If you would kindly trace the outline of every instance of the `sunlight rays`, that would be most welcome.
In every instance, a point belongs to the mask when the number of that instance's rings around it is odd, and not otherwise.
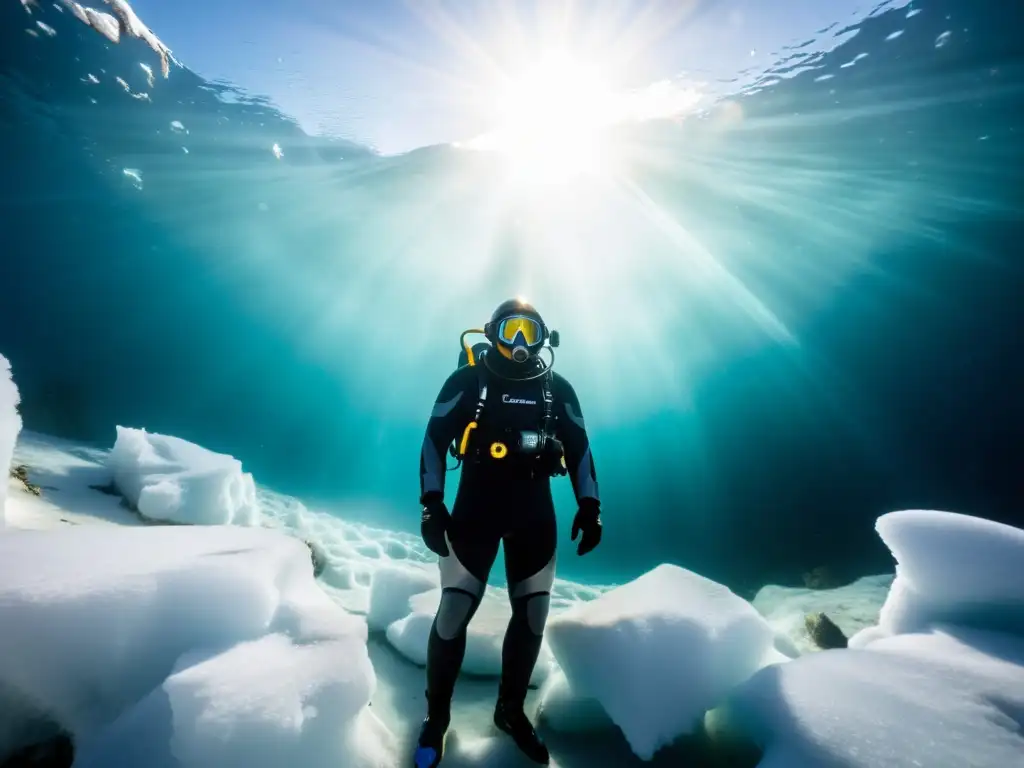
[[[563,52],[553,52],[546,55],[521,76],[510,80],[496,98],[500,127],[462,145],[470,149],[501,152],[507,156],[514,177],[525,182],[557,180],[600,171],[608,152],[602,134],[614,117],[614,104],[612,95],[597,69],[574,60]]]
[[[928,235],[927,206],[952,207],[943,192],[909,178],[897,154],[865,143],[849,123],[865,114],[895,114],[921,106],[914,93],[886,91],[892,101],[864,109],[832,104],[834,81],[812,87],[806,102],[777,109],[741,96],[712,103],[702,85],[676,76],[640,79],[645,43],[671,31],[702,34],[691,3],[654,3],[632,18],[617,5],[544,4],[540,20],[524,21],[507,2],[482,10],[487,20],[465,18],[464,6],[417,5],[416,12],[453,53],[452,61],[431,64],[476,111],[480,130],[457,144],[334,167],[287,167],[291,149],[282,141],[286,161],[251,173],[282,180],[252,229],[249,251],[237,260],[265,273],[266,294],[286,288],[307,349],[332,369],[418,416],[424,378],[439,379],[454,366],[459,331],[482,323],[496,303],[519,292],[530,296],[565,340],[558,367],[596,382],[591,400],[606,419],[631,418],[658,409],[685,409],[696,380],[734,351],[781,344],[800,354],[793,321],[808,308],[821,305],[856,270],[877,269],[873,255],[904,237]],[[354,339],[418,376],[396,376],[389,365],[354,367],[346,352]],[[638,369],[645,375],[631,378],[626,398],[622,375]]]

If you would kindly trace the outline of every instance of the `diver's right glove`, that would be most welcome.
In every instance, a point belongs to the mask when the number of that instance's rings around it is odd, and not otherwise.
[[[587,554],[598,546],[602,537],[602,524],[600,518],[600,505],[599,500],[587,497],[580,500],[579,508],[572,525],[571,540],[575,541],[578,534],[583,533],[577,550],[580,556]]]
[[[442,557],[446,557],[450,554],[445,535],[451,518],[443,499],[437,496],[428,496],[424,501],[421,520],[421,535],[424,542],[431,551]]]

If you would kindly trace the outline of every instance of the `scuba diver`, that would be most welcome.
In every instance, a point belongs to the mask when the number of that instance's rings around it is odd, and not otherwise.
[[[483,330],[466,331],[462,336],[461,366],[448,377],[435,401],[422,448],[420,466],[422,516],[421,533],[426,546],[440,557],[442,596],[429,636],[426,678],[427,715],[421,729],[414,760],[415,768],[435,768],[442,760],[454,686],[464,659],[468,626],[481,600],[500,544],[504,543],[506,575],[512,613],[503,641],[501,674],[494,721],[535,762],[547,765],[550,753],[523,710],[528,687],[541,647],[554,577],[557,530],[550,478],[569,473],[578,505],[571,532],[573,542],[582,533],[577,550],[583,556],[601,543],[602,528],[596,472],[578,398],[568,381],[552,370],[559,333],[549,330],[538,311],[523,300],[509,300],[499,305]],[[447,451],[459,461],[463,469],[451,515],[443,501]],[[488,340],[471,348],[464,340],[469,333],[483,333]],[[539,356],[544,347],[551,353],[550,363]]]

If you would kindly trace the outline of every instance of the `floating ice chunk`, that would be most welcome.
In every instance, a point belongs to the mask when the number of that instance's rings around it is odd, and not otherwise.
[[[883,515],[876,521],[876,529],[896,560],[896,578],[880,613],[878,634],[898,634],[924,630],[938,623],[950,623],[987,629],[995,629],[1024,634],[1024,530],[979,518],[942,511],[906,510]]]
[[[129,84],[122,78],[118,76],[115,79],[118,84],[131,96],[136,99],[143,100],[150,100],[148,93],[142,92],[133,92]]]
[[[88,24],[94,29],[112,42],[117,43],[120,41],[120,30],[116,19],[109,14],[97,11],[88,7],[82,8]]]
[[[274,143],[272,147],[272,152],[277,159],[281,159],[284,155],[283,151],[278,143]]]
[[[963,634],[961,638],[937,633],[925,635],[907,635],[875,642],[869,650],[836,650],[804,656],[794,661],[762,670],[738,690],[727,710],[729,722],[765,750],[760,768],[813,765],[817,768],[956,768],[963,766],[994,768],[1020,764],[1024,749],[1024,642],[1010,636],[984,633]]]
[[[118,18],[122,26],[131,36],[142,40],[161,58],[162,74],[165,79],[169,76],[169,62],[174,60],[170,50],[139,18],[126,0],[105,0]]]
[[[83,23],[91,27],[91,21],[83,6],[72,0],[61,0],[71,11],[73,15]]]
[[[630,583],[610,591],[591,602],[581,604],[550,620],[547,633],[548,642],[573,691],[580,697],[595,699],[624,734],[635,754],[649,760],[657,750],[697,727],[704,712],[718,705],[732,687],[744,681],[772,657],[774,631],[750,603],[735,595],[726,587],[677,566],[663,564]]]
[[[139,190],[143,190],[143,179],[141,170],[132,168],[124,168],[122,171],[123,175],[127,178],[134,187]]]
[[[150,29],[140,20],[126,0],[103,0],[113,11],[113,16],[82,5],[72,0],[61,0],[81,22],[91,27],[114,43],[119,43],[122,34],[141,39],[160,57],[162,74],[165,79],[169,76],[169,65],[172,60],[177,63],[168,47],[154,35]]]
[[[257,719],[267,729],[287,730],[280,709],[298,702],[322,707],[333,728],[345,728],[344,720],[365,703],[375,681],[368,659],[365,622],[335,605],[315,584],[306,547],[291,537],[258,528],[117,527],[84,525],[45,531],[20,531],[0,536],[0,673],[7,741],[0,743],[1,763],[44,717],[70,733],[81,747],[157,688],[176,705],[158,713],[145,703],[129,731],[159,733],[195,750],[223,740],[217,757],[244,746],[230,741],[250,738]],[[307,712],[293,737],[319,745],[319,724],[306,731]],[[211,655],[216,658],[187,675],[186,670]],[[194,750],[195,765],[241,764],[203,761]],[[333,764],[368,765],[348,758]],[[177,666],[180,675],[167,680]],[[324,676],[322,685],[309,682]]]
[[[3,475],[0,481],[0,528],[4,527],[5,521],[4,513],[8,484],[8,475],[16,443],[22,427],[22,420],[18,410],[20,399],[19,392],[14,382],[9,361],[0,353],[0,471]]]
[[[411,614],[410,597],[433,590],[438,587],[439,581],[436,568],[431,571],[422,568],[385,565],[375,571],[372,576],[369,600],[368,625],[371,630],[386,630],[389,625]]]
[[[170,123],[171,130],[177,133],[181,133],[188,134],[188,131],[180,121],[175,120]]]
[[[223,524],[256,525],[259,517],[254,482],[251,474],[243,472],[241,463],[231,456],[215,453],[182,439],[118,426],[115,444],[107,460],[117,488],[142,515],[153,520],[177,523],[215,525]]]
[[[47,36],[52,37],[56,36],[57,33],[55,29],[47,24],[40,20],[36,20],[36,26],[46,34]]]
[[[467,674],[496,677],[500,675],[502,643],[512,611],[505,590],[488,589],[469,626],[466,653],[462,671]],[[387,629],[386,635],[389,642],[397,651],[414,663],[425,666],[429,633],[440,601],[441,593],[440,588],[412,596],[409,602],[412,610],[406,617],[391,624]],[[542,649],[531,680],[534,685],[542,685],[552,671],[552,655],[545,644]]]

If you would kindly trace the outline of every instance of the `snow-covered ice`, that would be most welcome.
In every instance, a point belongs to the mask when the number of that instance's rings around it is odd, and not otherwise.
[[[373,575],[370,588],[369,609],[367,617],[369,628],[376,631],[385,631],[392,624],[408,616],[411,612],[410,599],[416,595],[433,590],[439,586],[439,575],[436,569],[430,569],[423,567],[403,567],[388,565],[377,570]]]
[[[762,670],[740,689],[729,709],[728,720],[765,750],[759,768],[806,766],[820,768],[1007,768],[1024,764],[1024,641],[1007,635],[955,630],[950,634],[939,633],[904,635],[876,642],[869,650],[835,650],[812,654]]]
[[[184,524],[241,525],[254,525],[258,523],[255,483],[251,474],[243,472],[241,462],[231,456],[215,453],[195,444],[179,438],[118,426],[116,441],[107,461],[117,488],[139,513],[152,520]]]
[[[153,526],[107,492],[114,476],[111,452],[21,431],[14,458],[44,490],[39,498],[13,483],[7,507],[12,527],[0,534],[0,710],[13,714],[0,724],[0,754],[53,733],[55,721],[75,735],[77,768],[117,765],[157,768],[235,764],[393,766],[409,753],[424,704],[422,664],[427,632],[438,602],[436,561],[414,535],[355,524],[260,487],[254,492],[262,528],[243,526]],[[598,587],[555,581],[548,638],[553,654],[542,659],[528,706],[551,745],[553,767],[639,766],[665,743],[654,764],[675,764],[693,759],[675,738],[698,727],[704,710],[719,704],[741,736],[767,748],[760,766],[805,765],[868,768],[913,766],[1006,768],[1020,752],[1022,638],[980,631],[975,620],[1014,605],[1014,586],[1022,582],[1016,530],[942,512],[884,516],[878,526],[900,562],[897,579],[912,578],[914,606],[927,596],[927,629],[908,635],[877,629],[868,649],[819,652],[789,661],[771,648],[805,612],[823,611],[848,632],[873,619],[888,577],[871,577],[839,590],[763,590],[755,600],[771,621],[724,587],[675,566],[662,566],[621,588]],[[526,768],[524,758],[490,723],[508,606],[506,590],[491,586],[470,634],[466,672],[457,687],[445,768]],[[972,609],[936,612],[923,549],[943,560],[962,590],[949,593]],[[326,565],[315,581],[305,541],[314,546]],[[931,626],[952,617],[976,626]],[[197,445],[187,455],[209,457]],[[886,519],[898,521],[893,537]],[[889,601],[904,599],[894,587]]]
[[[752,602],[780,636],[788,639],[799,653],[818,650],[806,629],[805,619],[808,614],[824,613],[839,627],[848,638],[860,631],[877,623],[880,611],[893,581],[893,575],[864,576],[851,584],[836,588],[819,590],[768,585],[759,590]]]
[[[12,526],[23,529],[47,529],[64,525],[142,525],[144,521],[124,504],[121,497],[97,490],[111,488],[112,474],[105,464],[108,451],[102,450],[23,430],[16,446],[14,463],[27,467],[29,480],[41,488],[41,497],[27,493],[23,486],[12,484],[12,492],[8,500],[8,516]]]
[[[850,641],[861,648],[877,637],[927,630],[934,625],[946,623],[988,629],[1011,631],[1024,636],[1024,530],[982,519],[949,512],[922,510],[904,510],[880,516],[875,527],[896,561],[896,578],[882,608],[877,629],[870,628]]]
[[[0,537],[0,690],[4,690],[7,740],[0,745],[0,760],[21,745],[15,738],[45,718],[70,733],[84,760],[142,734],[168,733],[170,741],[150,743],[145,765],[156,765],[164,748],[183,766],[272,765],[254,760],[254,737],[261,753],[302,764],[390,765],[386,743],[364,737],[365,728],[380,730],[365,711],[376,682],[367,651],[365,622],[336,606],[315,583],[307,549],[298,541],[270,530],[230,527],[119,527],[77,526],[48,531],[12,531]]]
[[[718,705],[732,689],[774,657],[772,628],[751,604],[719,584],[677,566],[662,565],[633,581],[610,591],[591,602],[574,607],[550,621],[546,638],[573,692],[583,699],[595,699],[621,730],[637,755],[649,760],[658,749],[695,730],[706,711]]]
[[[350,510],[341,506],[335,514],[309,509],[296,499],[258,487],[257,498],[262,525],[283,530],[312,544],[325,563],[320,583],[335,599],[352,612],[367,615],[371,609],[371,593],[374,581],[382,570],[390,568],[437,575],[436,560],[418,537],[409,533],[378,528],[344,519]],[[393,620],[404,616],[410,611],[405,600],[387,593],[387,587],[378,586],[376,623],[382,614],[390,609]],[[375,623],[374,629],[384,629]]]
[[[802,765],[824,768],[949,768],[1024,765],[1024,621],[1024,530],[946,511],[906,510],[880,516],[875,527],[897,560],[896,577],[880,613],[879,626],[866,628],[851,639],[851,648],[813,654],[761,671],[733,693],[722,720],[733,733],[742,733],[764,751],[761,768]]]
[[[12,371],[8,360],[0,353],[0,469],[3,473],[3,478],[0,484],[0,529],[5,525],[5,505],[7,494],[8,474],[17,440],[22,427],[22,423],[18,408],[20,401],[19,393],[12,377]]]
[[[75,766],[93,768],[116,765],[128,768],[172,768],[181,765],[215,768],[232,765],[273,768],[286,764],[391,766],[395,760],[394,737],[366,705],[372,693],[373,676],[367,673],[360,650],[347,641],[331,640],[302,644],[283,634],[274,634],[240,645],[172,673],[166,681],[80,752]],[[174,727],[168,739],[154,739],[153,727]]]

